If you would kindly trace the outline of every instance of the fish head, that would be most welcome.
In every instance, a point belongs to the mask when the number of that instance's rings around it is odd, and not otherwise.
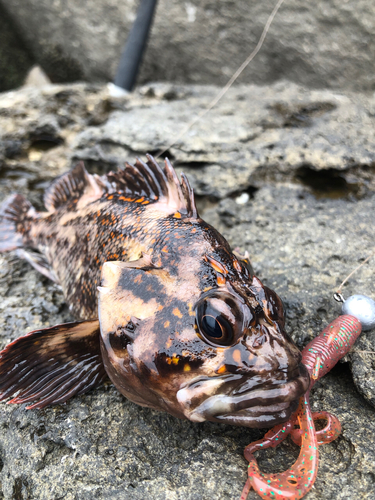
[[[187,281],[146,263],[106,263],[103,267],[102,286],[99,290],[99,314],[103,360],[108,374],[115,385],[127,398],[139,404],[168,412],[178,417],[200,422],[207,420],[251,427],[269,427],[288,420],[297,407],[299,398],[308,389],[309,377],[306,369],[301,363],[301,353],[284,330],[284,318],[282,304],[276,293],[264,286],[250,271],[250,266],[240,262],[234,255],[233,260],[236,264],[224,278],[220,280],[217,286],[198,288]],[[205,266],[213,266],[207,258]]]
[[[297,407],[300,396],[307,390],[309,383],[309,375],[305,367],[301,362],[301,353],[292,340],[283,329],[283,317],[281,301],[273,291],[262,285],[254,275],[252,283],[258,288],[262,287],[263,297],[262,305],[255,304],[254,296],[244,297],[232,290],[213,290],[201,297],[196,306],[196,332],[202,341],[210,345],[215,351],[215,357],[205,362],[199,375],[184,384],[178,392],[177,398],[189,420],[200,421],[208,420],[252,427],[270,427],[288,420]]]

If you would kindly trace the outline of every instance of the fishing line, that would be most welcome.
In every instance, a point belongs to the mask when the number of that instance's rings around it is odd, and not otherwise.
[[[335,300],[339,302],[344,302],[344,299],[341,292],[344,285],[359,269],[363,266],[375,255],[375,251],[374,251],[358,266],[345,278],[338,288],[335,294],[334,295]]]
[[[298,461],[301,460],[304,465],[304,456],[303,451],[310,452],[307,447],[309,442],[306,436],[306,450],[302,449],[305,445],[303,440],[302,442],[300,456],[295,465],[300,474],[299,483],[294,479],[296,486],[289,484],[280,491],[282,487],[280,482],[289,477],[294,477],[291,473],[296,474],[292,468],[282,474],[268,475],[270,479],[266,482],[266,476],[259,471],[256,461],[252,456],[249,462],[249,476],[244,486],[240,500],[246,500],[251,488],[257,491],[259,495],[274,496],[275,494],[273,490],[279,489],[280,499],[282,494],[287,493],[294,493],[288,497],[295,499],[300,498],[312,488],[317,474],[318,458],[317,451],[310,456],[310,460],[315,459],[315,464],[309,472],[310,477],[304,477],[305,466],[303,469]],[[183,129],[157,156],[157,159],[173,146],[197,123],[206,115],[210,112],[213,107],[220,101],[244,70],[254,58],[261,48],[272,23],[284,0],[278,0],[264,27],[263,31],[256,47],[232,76],[227,83],[205,109],[200,112],[193,120],[186,125]],[[359,326],[355,333],[357,336],[362,329],[368,329],[372,326],[366,317],[367,312],[366,310],[364,316],[358,303],[351,307],[355,314],[350,312],[345,316],[339,316],[326,330],[329,328],[339,327],[339,333],[344,329],[340,322],[344,318],[361,318],[361,321],[356,320]],[[345,300],[341,292],[343,287],[353,275],[375,255],[375,250],[342,281],[334,296],[335,300],[345,303]],[[332,348],[331,344],[333,341],[326,342],[326,337],[327,333],[324,329],[320,336],[313,340],[317,346],[321,336],[325,343],[322,352],[326,353]],[[300,416],[304,418],[311,410],[307,399],[306,407],[303,406],[302,397],[300,403],[301,413],[298,417],[301,430],[303,422],[300,420]],[[344,325],[348,329],[344,337],[348,342],[352,340],[353,326]],[[315,441],[317,449],[317,442],[314,424],[310,433],[313,437],[309,446],[310,449]],[[374,301],[368,297],[361,297],[366,299],[365,308],[371,303],[372,310],[374,310]],[[318,374],[321,367],[320,355],[315,359]],[[334,360],[334,351],[327,360],[334,366],[338,359]],[[343,311],[345,307],[355,296],[351,296],[343,307]],[[360,353],[367,354],[373,353],[370,351],[359,351]],[[302,494],[300,489],[306,481],[305,488]],[[306,356],[308,357],[313,349],[308,349]],[[305,436],[309,434],[305,428]],[[269,483],[274,482],[274,488]],[[310,416],[306,421],[314,417]],[[363,318],[365,319],[361,326]],[[353,321],[349,324],[353,325]],[[309,347],[307,346],[303,352]],[[311,421],[308,425],[311,425]]]
[[[214,106],[220,101],[245,69],[258,53],[262,46],[272,23],[277,13],[284,1],[285,0],[279,0],[268,18],[258,42],[255,48],[228,81],[226,85],[222,88],[213,100],[209,103],[207,107],[203,110],[190,122],[183,129],[164,149],[155,156],[156,159],[165,153],[181,139],[189,130],[207,114],[211,111]]]
[[[263,44],[276,15],[278,11],[284,2],[284,0],[278,0],[278,1],[268,18],[258,42],[255,48],[251,53],[239,67],[224,86],[210,103],[191,121],[181,131],[166,147],[154,157],[158,158],[165,153],[172,147],[197,123],[206,115],[210,112],[213,108],[225,95],[246,68],[259,52]],[[374,251],[344,279],[334,294],[334,299],[339,302],[344,302],[345,300],[341,292],[343,287],[348,280],[364,265],[375,255],[375,251]]]
[[[336,301],[344,303],[346,301],[345,300],[341,292],[344,285],[359,269],[363,266],[375,255],[375,251],[374,251],[358,266],[343,280],[339,287],[334,295],[334,298]],[[365,354],[375,354],[375,351],[363,350],[356,349],[354,348],[352,352],[354,353]]]
[[[222,99],[235,82],[261,49],[271,26],[277,13],[284,2],[284,0],[278,0],[274,8],[268,18],[258,42],[255,48],[230,78],[227,83],[218,93],[214,98],[194,119],[190,121],[174,139],[161,151],[154,158],[158,158],[168,151],[172,147],[197,123],[212,110],[215,105]],[[348,280],[364,265],[375,255],[375,250],[344,279],[336,291],[333,296],[336,301],[344,303],[345,300],[341,292],[343,287]]]

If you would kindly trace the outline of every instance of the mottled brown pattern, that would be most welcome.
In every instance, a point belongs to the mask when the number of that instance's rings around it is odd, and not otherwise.
[[[295,408],[298,398],[307,388],[309,379],[305,369],[300,364],[301,354],[283,329],[284,321],[281,300],[254,276],[250,264],[232,252],[226,240],[212,227],[199,218],[195,206],[193,193],[185,177],[180,182],[168,161],[162,170],[149,156],[147,164],[140,161],[122,171],[101,177],[88,175],[82,164],[55,182],[45,196],[48,213],[34,213],[30,205],[23,204],[22,220],[16,220],[20,211],[9,202],[3,207],[2,219],[7,229],[7,249],[23,246],[24,257],[62,286],[67,301],[76,317],[87,320],[99,317],[101,350],[104,367],[114,384],[126,397],[139,404],[166,411],[178,417],[198,421],[209,420],[258,427],[270,426],[287,419]],[[39,252],[40,260],[30,253],[30,249]]]

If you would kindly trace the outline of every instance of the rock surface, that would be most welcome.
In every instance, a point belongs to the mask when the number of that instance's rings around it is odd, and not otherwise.
[[[0,92],[15,88],[22,85],[28,71],[33,63],[33,58],[23,41],[19,33],[17,33],[9,15],[6,12],[0,2]]]
[[[288,330],[301,348],[340,312],[331,297],[338,284],[373,250],[375,238],[374,212],[375,152],[375,100],[360,94],[336,94],[326,91],[307,91],[293,84],[279,83],[269,87],[236,87],[220,105],[168,151],[178,168],[187,172],[196,190],[200,214],[223,233],[234,247],[249,251],[257,275],[280,294],[286,305]],[[0,405],[0,490],[4,499],[158,499],[238,499],[246,478],[247,464],[241,454],[245,445],[262,435],[260,431],[207,423],[193,424],[129,403],[109,384],[65,404],[39,411],[26,411],[24,406]],[[122,99],[110,98],[105,87],[74,85],[21,90],[0,95],[0,200],[15,190],[25,194],[40,209],[42,194],[49,181],[70,167],[78,159],[84,159],[90,171],[102,172],[167,145],[173,135],[213,97],[217,89],[191,86],[150,85]],[[375,392],[374,354],[375,334],[367,331],[355,347],[353,353],[315,386],[311,397],[314,410],[322,409],[336,413],[343,425],[343,433],[334,443],[320,447],[320,468],[315,486],[305,500],[375,498],[373,437],[375,432],[374,408]],[[1,346],[30,330],[71,320],[59,288],[11,254],[0,256],[0,318]],[[259,455],[260,466],[267,471],[280,471],[291,465],[299,450],[289,441],[280,448]],[[373,259],[344,286],[344,294],[363,293],[375,297]],[[259,498],[251,491],[249,500]]]
[[[286,78],[309,87],[375,90],[375,5],[372,0],[348,1],[333,0],[303,3],[297,0],[288,0],[281,8],[275,19],[261,52],[241,78],[241,82],[263,84]],[[276,0],[265,0],[258,2],[223,0],[215,3],[211,0],[182,2],[174,0],[158,2],[152,34],[139,81],[158,81],[224,84],[254,48]],[[135,16],[138,3],[133,0],[103,0],[92,2],[81,0],[54,1],[46,0],[0,0],[1,4],[12,17],[38,62],[54,82],[66,82],[81,79],[92,81],[113,81],[122,49]]]

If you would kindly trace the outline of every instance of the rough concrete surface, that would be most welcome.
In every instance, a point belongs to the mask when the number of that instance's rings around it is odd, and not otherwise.
[[[298,0],[286,0],[274,21],[261,52],[241,78],[241,82],[263,84],[285,78],[312,88],[323,87],[375,90],[375,5],[373,0],[320,0],[313,2],[302,2]],[[139,81],[157,81],[224,84],[255,46],[277,0],[241,0],[199,1],[159,0],[149,45]],[[121,52],[134,19],[139,2],[134,0],[64,0],[1,0],[0,2],[13,19],[36,59],[54,82],[66,82],[81,79],[92,81],[111,81],[115,75]]]
[[[225,100],[168,152],[180,172],[183,168],[194,185],[201,214],[227,237],[232,246],[249,251],[257,275],[280,294],[286,306],[287,328],[301,348],[338,314],[340,308],[331,298],[336,286],[373,250],[375,238],[374,214],[375,150],[375,99],[361,94],[342,94],[325,91],[308,91],[287,82],[266,87],[246,86],[233,89]],[[0,498],[9,499],[179,499],[195,500],[238,499],[246,478],[247,465],[241,454],[245,445],[262,435],[261,431],[208,423],[195,424],[131,404],[109,384],[60,406],[37,411],[26,411],[24,406],[0,405]],[[90,171],[103,172],[145,153],[158,151],[216,93],[213,87],[158,85],[145,86],[134,94],[117,100],[109,97],[105,88],[86,85],[56,86],[0,94],[0,201],[14,190],[25,194],[40,209],[42,194],[49,181],[83,158]],[[305,500],[375,499],[374,450],[375,418],[374,331],[364,334],[346,361],[316,384],[311,397],[314,410],[322,409],[333,412],[342,421],[343,431],[336,441],[320,448],[320,468],[314,488]],[[59,287],[10,254],[0,256],[0,346],[33,329],[71,320]],[[278,449],[259,454],[260,466],[267,471],[281,471],[292,464],[299,449],[289,441]],[[344,286],[344,294],[363,293],[375,297],[373,259]],[[251,491],[249,500],[259,498]]]

